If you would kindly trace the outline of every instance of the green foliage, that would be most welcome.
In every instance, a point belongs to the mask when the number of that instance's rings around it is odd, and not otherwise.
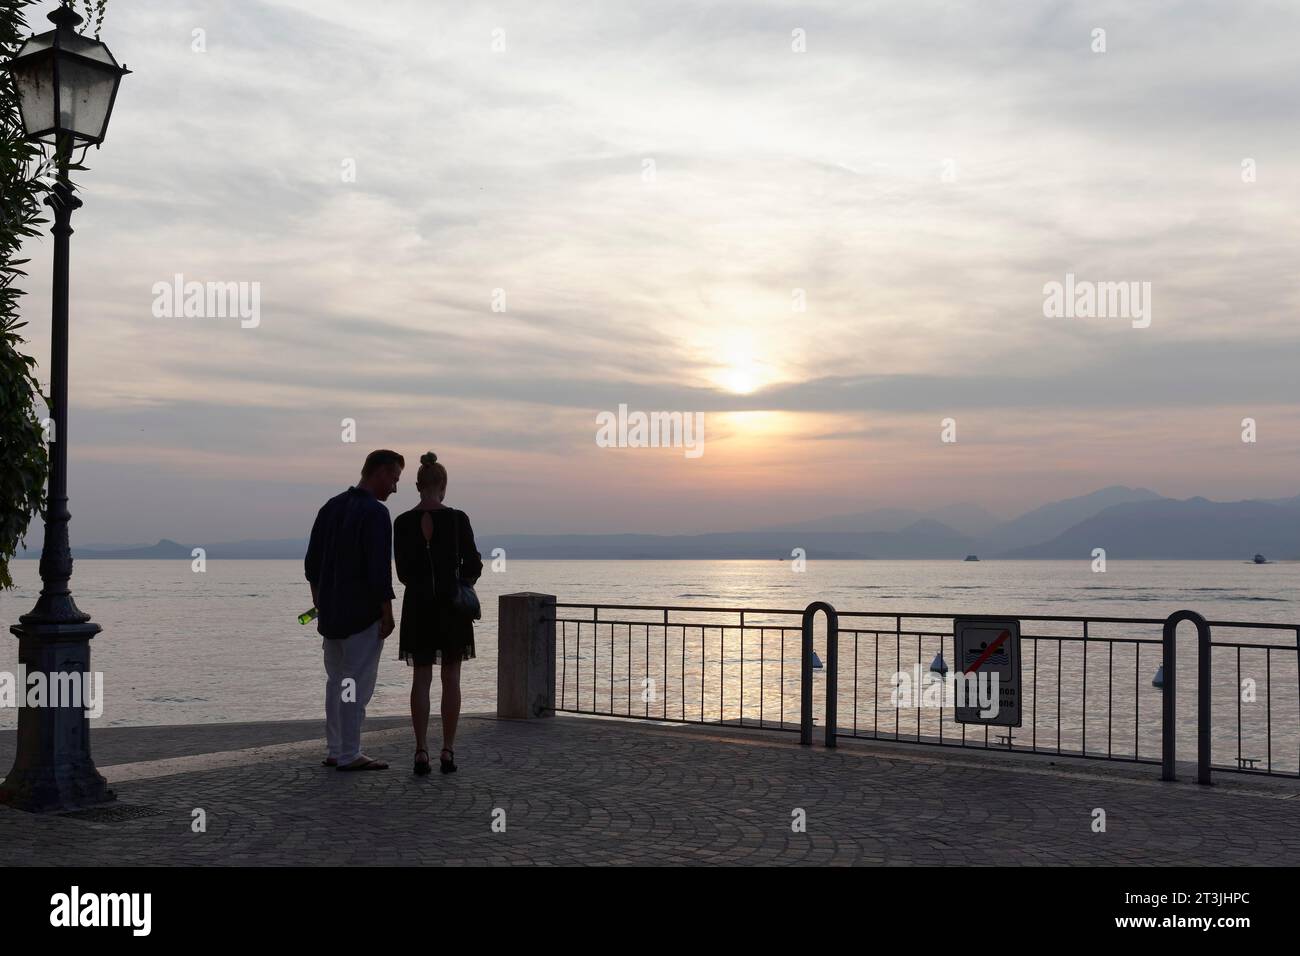
[[[19,300],[24,291],[16,285],[27,260],[16,258],[24,241],[40,235],[43,223],[41,200],[46,188],[36,177],[41,161],[41,149],[25,141],[15,90],[7,72],[0,77],[0,590],[12,587],[8,563],[22,543],[32,515],[43,507],[49,460],[42,427],[37,415],[37,400],[44,401],[34,374],[36,360],[20,352]],[[33,0],[0,0],[0,57],[7,61],[29,34],[24,10]]]
[[[99,39],[107,3],[107,0],[82,0],[85,20],[85,32],[89,33],[93,27],[93,33],[96,39]]]

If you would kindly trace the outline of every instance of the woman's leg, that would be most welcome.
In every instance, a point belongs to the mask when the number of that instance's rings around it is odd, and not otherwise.
[[[447,750],[454,750],[455,737],[461,706],[460,671],[461,660],[444,660],[441,669],[442,695],[441,710],[443,729],[443,747]]]
[[[418,750],[427,750],[427,731],[430,713],[430,693],[433,669],[431,665],[414,665],[413,670],[413,678],[410,699],[412,722]]]

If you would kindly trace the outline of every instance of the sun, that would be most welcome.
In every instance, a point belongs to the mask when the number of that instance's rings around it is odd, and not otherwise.
[[[718,351],[718,369],[713,377],[718,386],[730,393],[738,395],[749,395],[769,381],[770,372],[758,357],[755,343],[748,337],[732,337]]]
[[[718,377],[719,384],[728,391],[734,394],[744,395],[753,393],[758,387],[760,383],[760,371],[754,363],[748,362],[744,364],[734,364],[724,369]]]

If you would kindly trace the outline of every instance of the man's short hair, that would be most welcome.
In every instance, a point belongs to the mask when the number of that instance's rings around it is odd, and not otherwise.
[[[396,464],[401,468],[405,467],[404,457],[398,452],[386,449],[371,451],[364,463],[361,474],[363,478],[369,477],[377,469]]]

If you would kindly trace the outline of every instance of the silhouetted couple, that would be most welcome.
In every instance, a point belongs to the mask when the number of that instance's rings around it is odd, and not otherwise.
[[[471,587],[483,570],[467,514],[443,504],[448,482],[447,471],[432,452],[423,455],[415,483],[421,502],[391,523],[383,503],[396,491],[405,463],[398,452],[377,449],[366,458],[359,483],[331,499],[320,509],[313,527],[305,563],[323,643],[326,683],[327,756],[323,764],[344,771],[384,770],[388,765],[361,752],[361,726],[375,686],[380,655],[386,638],[394,631],[392,565],[395,554],[398,578],[404,584],[399,653],[413,668],[411,711],[416,743],[413,772],[423,775],[431,770],[427,741],[433,666],[441,665],[443,744],[439,764],[443,773],[455,771],[454,744],[461,703],[460,663],[475,656],[473,622],[479,609]]]

